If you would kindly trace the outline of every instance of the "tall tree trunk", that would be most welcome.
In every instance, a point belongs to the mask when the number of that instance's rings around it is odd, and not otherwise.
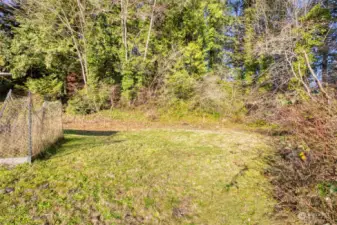
[[[66,13],[62,10],[62,12],[63,16],[59,15],[58,17],[67,28],[70,33],[73,43],[75,47],[79,62],[80,62],[81,70],[82,75],[85,86],[87,87],[87,71],[86,60],[84,60],[84,58],[83,53],[78,40],[77,34],[72,27]]]
[[[146,44],[144,56],[144,60],[146,60],[148,49],[150,39],[151,35],[152,28],[154,19],[154,15],[156,4],[156,0],[154,0],[154,4],[153,4],[151,17],[150,21],[150,25],[149,27],[147,39]]]
[[[80,15],[80,20],[81,34],[83,42],[82,56],[83,62],[83,66],[87,77],[89,73],[88,65],[86,49],[87,51],[87,44],[86,37],[85,33],[86,21],[83,9],[84,8],[80,0],[77,0],[77,3]]]

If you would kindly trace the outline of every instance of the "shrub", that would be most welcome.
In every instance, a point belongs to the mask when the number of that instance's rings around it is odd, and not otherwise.
[[[174,74],[168,79],[161,95],[157,100],[157,101],[166,112],[170,112],[170,114],[181,115],[179,116],[190,114],[192,113],[204,116],[208,114],[214,117],[218,117],[240,118],[247,113],[246,112],[244,102],[244,97],[242,91],[234,81],[226,80],[222,80],[218,74],[217,75],[211,74],[198,79],[196,79],[189,75],[184,70]]]
[[[337,182],[337,153],[336,149],[337,143],[337,103],[334,102],[329,105],[322,100],[315,102],[306,102],[299,104],[285,106],[275,111],[274,117],[269,119],[278,124],[290,134],[282,139],[279,150],[279,156],[273,161],[271,173],[272,181],[275,186],[275,197],[279,200],[281,209],[295,210],[301,219],[307,224],[335,224],[337,221],[337,194],[336,190]]]
[[[169,99],[171,100],[167,100],[165,105],[159,110],[162,115],[175,118],[181,118],[185,117],[191,113],[190,107],[186,101],[179,99]]]
[[[70,114],[78,114],[82,115],[89,114],[96,112],[96,110],[93,106],[93,104],[91,100],[88,96],[86,92],[87,91],[83,89],[75,93],[72,97],[68,102],[68,105],[66,111]]]
[[[175,73],[171,76],[169,78],[166,83],[167,93],[171,98],[175,98],[185,100],[187,100],[193,97],[195,89],[196,81],[194,78],[189,75],[187,71],[183,70],[182,70]]]
[[[39,79],[29,79],[26,83],[26,85],[31,92],[35,94],[37,94],[43,97],[54,100],[60,97],[62,93],[62,89],[63,83],[58,79],[56,75],[49,75],[51,76],[46,76]]]
[[[106,109],[110,108],[112,103],[113,99],[111,98],[112,88],[106,85],[101,84],[94,88],[86,88],[77,92],[72,98],[68,101],[67,112],[71,114],[82,114],[80,115],[91,114]]]
[[[205,113],[216,114],[228,117],[232,117],[240,113],[245,113],[244,109],[243,96],[240,90],[234,82],[226,81],[222,81],[219,76],[206,76],[196,84],[195,94],[192,100],[192,104],[195,109]]]

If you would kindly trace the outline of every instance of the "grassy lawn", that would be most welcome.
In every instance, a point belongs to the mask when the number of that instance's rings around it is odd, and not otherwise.
[[[266,166],[263,160],[270,150],[264,137],[254,134],[230,130],[225,130],[220,132],[177,130],[150,129],[141,131],[118,132],[100,131],[67,131],[64,143],[52,155],[36,161],[31,165],[22,165],[12,169],[0,168],[0,224],[239,224],[276,224],[270,220],[275,202],[271,199],[269,183],[263,175],[263,170]]]

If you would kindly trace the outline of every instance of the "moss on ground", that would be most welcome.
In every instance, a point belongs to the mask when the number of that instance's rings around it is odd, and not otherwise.
[[[266,165],[263,158],[271,152],[265,139],[259,135],[229,130],[220,132],[168,130],[157,129],[129,132],[89,131],[85,132],[75,131],[68,131],[61,147],[54,153],[29,165],[22,165],[12,169],[0,168],[0,224],[164,224],[275,224],[271,219],[274,203],[270,193],[270,185],[262,173]]]

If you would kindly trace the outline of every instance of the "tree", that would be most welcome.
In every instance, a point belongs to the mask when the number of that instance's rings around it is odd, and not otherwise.
[[[4,2],[0,2],[0,41],[1,39],[0,46],[0,71],[4,70],[8,65],[9,61],[10,54],[9,50],[10,46],[10,41],[13,37],[13,28],[17,26],[18,26],[18,24],[15,19],[14,14],[14,10],[19,7],[17,6],[9,3],[5,4]]]
[[[303,87],[309,97],[312,97],[311,80],[317,83],[317,88],[326,96],[325,91],[318,76],[313,64],[317,60],[315,49],[319,48],[323,45],[325,36],[328,32],[328,26],[330,19],[330,13],[319,4],[312,4],[312,2],[288,1],[281,5],[279,1],[273,1],[259,0],[246,11],[245,20],[249,19],[245,26],[246,30],[244,39],[245,41],[244,55],[245,61],[245,75],[249,70],[257,78],[265,77],[264,82],[260,85],[270,84],[270,88],[275,91],[282,90],[294,90],[301,86]],[[256,45],[256,40],[259,36],[259,39]]]

